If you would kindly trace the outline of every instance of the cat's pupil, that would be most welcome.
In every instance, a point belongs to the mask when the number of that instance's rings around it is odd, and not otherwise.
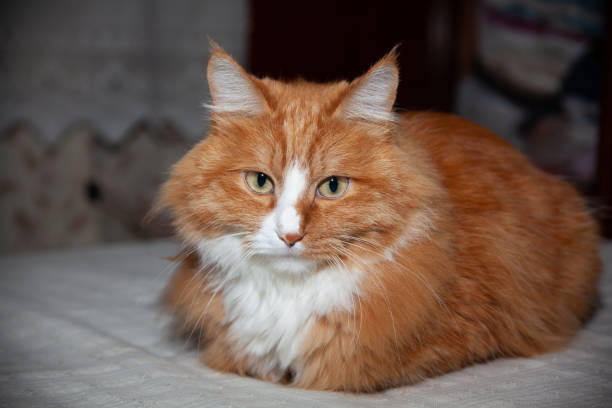
[[[329,188],[332,193],[334,193],[337,191],[338,187],[338,181],[336,177],[331,177],[328,184]]]
[[[265,184],[267,180],[267,176],[263,173],[259,173],[257,179],[257,183],[259,187],[263,187]]]

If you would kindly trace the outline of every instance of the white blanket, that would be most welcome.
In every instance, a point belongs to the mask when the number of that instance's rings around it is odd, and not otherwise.
[[[195,352],[181,342],[170,338],[164,320],[159,314],[157,302],[161,290],[171,274],[172,264],[162,258],[176,254],[177,244],[167,241],[106,246],[80,250],[45,252],[1,257],[0,265],[0,407],[141,407],[266,406],[413,407],[612,407],[612,297],[612,244],[606,244],[602,252],[607,269],[600,286],[605,306],[565,351],[530,359],[501,359],[422,382],[376,394],[365,395],[297,390],[237,376],[217,373],[201,365]]]

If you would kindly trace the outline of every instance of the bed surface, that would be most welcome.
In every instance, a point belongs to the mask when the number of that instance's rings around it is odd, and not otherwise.
[[[196,353],[183,343],[169,336],[165,319],[158,311],[157,298],[172,271],[172,264],[162,257],[175,255],[177,245],[170,240],[105,246],[67,251],[52,251],[0,257],[0,407],[199,407],[211,406],[388,407],[612,407],[612,260],[612,243],[606,243],[601,251],[607,269],[600,285],[604,306],[567,350],[530,359],[503,359],[465,369],[417,384],[370,395],[358,395],[297,390],[232,375],[219,374],[199,364]]]

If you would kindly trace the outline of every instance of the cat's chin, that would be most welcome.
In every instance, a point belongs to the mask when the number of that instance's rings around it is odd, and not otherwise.
[[[295,255],[262,255],[255,258],[257,263],[266,268],[278,274],[295,275],[303,275],[313,273],[315,272],[318,266],[318,262],[314,260]]]

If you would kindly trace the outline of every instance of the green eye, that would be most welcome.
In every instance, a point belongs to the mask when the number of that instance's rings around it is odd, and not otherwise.
[[[247,171],[245,174],[245,180],[249,188],[254,192],[260,194],[265,194],[273,192],[274,188],[274,185],[270,177],[263,173],[251,171]]]
[[[348,188],[349,184],[349,178],[345,177],[337,176],[333,176],[326,179],[318,186],[317,190],[318,194],[326,198],[331,199],[335,199],[340,197],[344,195]]]

